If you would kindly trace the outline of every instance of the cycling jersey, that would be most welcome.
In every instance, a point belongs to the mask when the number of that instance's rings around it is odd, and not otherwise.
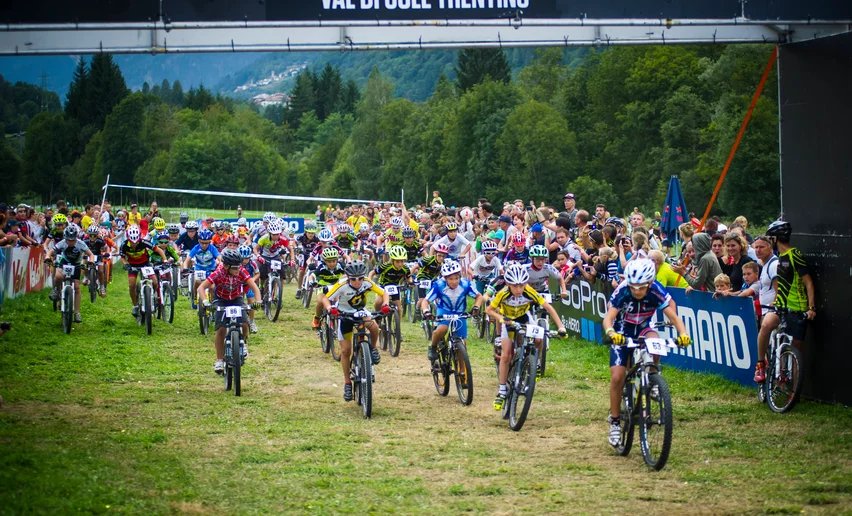
[[[336,241],[337,245],[342,249],[348,250],[352,249],[357,239],[350,233],[336,235]]]
[[[399,244],[404,241],[402,234],[402,229],[396,230],[396,231],[391,228],[384,232],[384,236],[385,240],[390,244],[385,246],[388,247]]]
[[[344,267],[339,261],[333,269],[329,269],[327,265],[323,263],[316,268],[314,274],[319,285],[331,285],[339,281],[344,273]]]
[[[60,242],[64,240],[64,235],[63,231],[58,231],[60,230],[53,229],[46,235],[44,239],[53,241],[54,246]]]
[[[528,284],[534,288],[538,292],[549,292],[548,278],[554,278],[556,279],[561,278],[561,273],[553,266],[551,264],[545,263],[541,269],[536,270],[531,264],[527,267],[529,276]]]
[[[422,251],[422,247],[417,241],[413,241],[410,245],[404,242],[401,245],[406,251],[408,255],[407,260],[409,262],[416,262],[418,259]]]
[[[480,294],[472,283],[465,278],[461,278],[458,286],[454,289],[450,289],[445,279],[442,278],[434,282],[426,297],[429,302],[435,302],[438,310],[438,315],[451,314],[462,314],[466,312],[467,302],[467,297],[475,299]]]
[[[614,325],[615,330],[621,333],[625,333],[631,337],[636,337],[640,334],[637,330],[642,330],[647,326],[657,310],[666,308],[671,301],[671,296],[662,284],[656,280],[652,283],[645,297],[640,300],[635,299],[626,280],[623,280],[616,288],[610,297],[611,306],[620,310],[619,315]]]
[[[105,249],[111,248],[114,244],[111,240],[107,241],[99,237],[93,240],[88,238],[85,242],[94,255],[99,256],[103,253]]]
[[[233,300],[241,295],[245,284],[251,277],[244,267],[240,267],[239,274],[235,276],[229,273],[223,266],[219,266],[207,279],[215,286],[215,296],[220,299]]]
[[[791,248],[786,253],[779,255],[776,274],[777,280],[777,292],[774,305],[780,307],[786,308],[792,311],[806,312],[809,308],[806,288],[802,280],[803,276],[808,275],[810,271],[806,260],[800,251],[796,248]]]
[[[190,238],[188,233],[184,233],[180,235],[178,239],[175,241],[175,245],[182,251],[186,251],[192,249],[199,244],[198,235],[198,231],[196,231],[194,236]]]
[[[198,270],[211,271],[215,269],[217,264],[216,260],[219,256],[219,252],[212,244],[208,244],[207,249],[204,251],[199,243],[190,251],[188,257],[195,260],[195,269]]]
[[[505,255],[504,261],[507,265],[510,262],[517,262],[523,264],[527,264],[531,263],[529,256],[529,249],[525,248],[520,252],[516,250],[513,246]]]
[[[384,291],[378,286],[365,277],[360,287],[356,289],[349,285],[348,278],[341,278],[337,283],[330,288],[326,296],[332,303],[337,302],[337,308],[342,312],[350,314],[363,309],[366,305],[366,296],[368,292],[372,292],[380,296],[384,296]]]
[[[368,231],[368,233],[358,233],[356,236],[357,240],[363,245],[371,242],[371,235]]]
[[[536,307],[543,306],[545,301],[542,296],[529,285],[525,285],[524,290],[520,296],[514,296],[508,285],[497,292],[491,302],[490,307],[498,312],[506,318],[511,319],[519,319],[530,311],[531,308]]]
[[[228,235],[224,233],[222,235],[214,234],[211,240],[212,245],[219,251],[220,251],[226,247],[226,240]]]
[[[401,268],[397,269],[389,262],[380,264],[376,267],[375,272],[378,276],[378,283],[383,286],[388,285],[402,285],[410,274],[410,269],[405,265]]]
[[[153,249],[152,244],[143,240],[136,244],[135,248],[131,248],[131,244],[129,241],[125,241],[120,250],[120,255],[125,258],[128,264],[135,266],[147,265],[149,262],[149,251]]]
[[[449,249],[448,256],[456,260],[461,253],[470,243],[465,237],[459,234],[452,242],[446,235],[437,240],[434,245],[444,243]]]
[[[55,245],[55,250],[60,262],[63,263],[69,263],[78,265],[82,263],[82,258],[89,250],[88,244],[79,239],[77,239],[73,247],[69,246],[67,241],[63,240]]]
[[[497,275],[502,268],[501,260],[495,256],[492,257],[490,262],[487,262],[485,255],[480,255],[471,265],[475,277],[480,278],[491,278]]]
[[[417,261],[420,265],[416,279],[426,279],[433,280],[439,276],[441,265],[435,256],[425,256],[427,257],[422,257]]]
[[[279,238],[273,242],[268,233],[258,240],[257,245],[260,249],[260,254],[265,258],[276,258],[288,250],[290,243],[287,238]]]
[[[167,245],[165,248],[161,248],[166,256],[167,259],[170,258],[174,259],[176,262],[180,261],[180,257],[178,253],[175,248],[171,245]],[[152,264],[160,264],[164,263],[163,257],[162,259],[159,254],[152,250],[149,254],[150,254],[150,259]]]
[[[303,253],[307,255],[311,253],[318,244],[319,246],[319,241],[316,237],[308,238],[308,233],[306,233],[297,238],[297,242],[301,245],[303,249]]]

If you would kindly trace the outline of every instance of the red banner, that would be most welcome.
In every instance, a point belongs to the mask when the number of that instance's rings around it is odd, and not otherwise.
[[[9,260],[7,267],[9,277],[6,286],[5,298],[11,298],[44,288],[45,284],[45,269],[43,265],[44,253],[42,247],[30,247],[28,248],[12,248],[8,256]]]

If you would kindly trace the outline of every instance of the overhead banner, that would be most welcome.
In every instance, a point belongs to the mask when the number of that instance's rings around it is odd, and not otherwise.
[[[671,351],[662,361],[682,369],[718,374],[743,385],[753,385],[753,374],[757,356],[757,325],[753,302],[749,298],[731,297],[716,299],[709,293],[694,291],[687,296],[684,289],[672,288],[669,291],[693,343],[690,347]],[[599,343],[603,343],[602,321],[606,313],[608,300],[613,288],[607,285],[593,285],[584,280],[575,279],[568,283],[569,297],[554,304],[567,330],[577,337]],[[659,331],[661,336],[676,338],[674,327]],[[653,320],[662,322],[663,316],[659,311]],[[551,290],[558,293],[558,286],[551,284]]]

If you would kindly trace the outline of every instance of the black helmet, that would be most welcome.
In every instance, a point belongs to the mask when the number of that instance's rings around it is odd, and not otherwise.
[[[363,277],[367,275],[368,269],[365,263],[359,260],[355,260],[345,265],[345,272],[348,277]]]
[[[78,229],[77,229],[76,225],[70,225],[65,228],[63,233],[64,239],[69,240],[76,240],[79,235]]]
[[[403,238],[414,238],[416,235],[415,231],[411,228],[409,227],[405,227],[407,228],[403,229],[402,234]]]
[[[222,261],[224,265],[229,267],[234,266],[241,265],[242,261],[242,257],[240,253],[237,249],[226,248],[221,254]]]
[[[792,232],[792,227],[790,223],[786,221],[779,219],[770,224],[765,235],[775,237],[779,237],[784,240],[788,240]]]
[[[188,214],[184,213],[181,213],[179,217],[180,224],[181,223],[186,223],[189,219],[189,218]]]

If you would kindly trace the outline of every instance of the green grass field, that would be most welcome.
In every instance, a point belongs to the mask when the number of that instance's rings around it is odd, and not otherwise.
[[[497,385],[489,346],[477,339],[470,342],[475,386],[473,406],[462,407],[453,393],[445,399],[436,394],[426,365],[424,341],[417,328],[404,322],[406,340],[399,358],[385,354],[376,372],[374,419],[363,420],[356,403],[343,403],[340,365],[321,352],[306,311],[292,298],[293,286],[284,287],[286,303],[278,323],[260,321],[261,333],[250,338],[250,355],[244,370],[242,398],[227,393],[213,370],[212,338],[199,336],[196,318],[183,297],[173,327],[156,320],[153,336],[147,337],[131,316],[124,278],[116,278],[107,298],[92,305],[84,299],[83,318],[68,337],[60,332],[60,319],[43,292],[5,302],[1,318],[13,322],[13,330],[0,338],[0,393],[6,401],[0,413],[0,514],[110,513],[143,514],[394,513],[398,514],[521,513],[780,514],[852,512],[852,410],[804,401],[789,415],[776,415],[757,403],[754,391],[715,377],[664,369],[673,393],[675,428],[671,459],[662,473],[647,470],[637,446],[628,458],[617,457],[606,443],[607,348],[578,341],[553,342],[548,376],[538,384],[529,419],[521,432],[512,432],[491,406]]]

